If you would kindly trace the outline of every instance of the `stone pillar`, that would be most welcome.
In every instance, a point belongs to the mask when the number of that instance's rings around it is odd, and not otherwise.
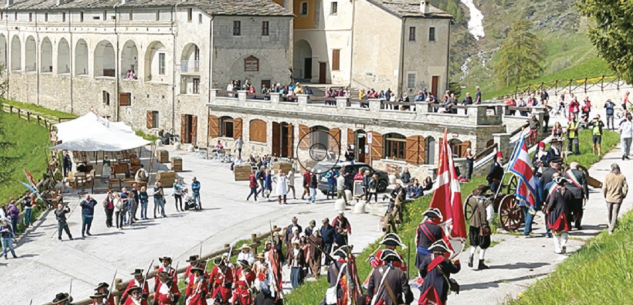
[[[245,102],[247,95],[247,91],[245,90],[239,90],[238,93],[238,100],[239,100],[243,102]]]
[[[416,112],[419,114],[428,115],[429,111],[429,103],[425,102],[416,102]]]
[[[218,89],[210,89],[210,100],[212,104],[214,102],[216,97],[217,97],[217,93]]]
[[[540,107],[533,107],[532,110],[532,114],[535,114],[539,122],[539,126],[543,126],[543,122],[545,113],[545,107],[544,107],[538,106]]]
[[[493,134],[494,141],[497,145],[497,149],[502,152],[504,162],[508,161],[512,152],[510,149],[510,134],[508,133],[496,133],[498,134]]]
[[[347,106],[348,102],[348,98],[346,97],[338,97],[337,95],[336,100],[336,107],[339,109],[345,109]]]
[[[298,104],[300,110],[305,111],[306,111],[307,106],[308,102],[308,95],[304,94],[298,94],[296,95]]]
[[[270,93],[270,98],[271,104],[276,105],[278,105],[280,101],[280,95],[282,94],[274,92],[276,93]]]
[[[381,104],[381,100],[379,99],[369,99],[369,106],[370,112],[376,112],[376,113],[380,111]]]

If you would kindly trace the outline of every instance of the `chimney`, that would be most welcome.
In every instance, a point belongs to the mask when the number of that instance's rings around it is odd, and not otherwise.
[[[429,3],[425,0],[421,0],[420,3],[420,12],[423,14],[427,14],[429,9]]]
[[[6,2],[6,6],[4,7],[9,7],[13,5],[13,0],[7,0]]]

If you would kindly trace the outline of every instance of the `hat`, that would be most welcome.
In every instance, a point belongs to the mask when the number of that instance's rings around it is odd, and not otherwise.
[[[293,226],[292,230],[293,234],[296,230],[298,233],[299,229],[297,226]]]
[[[503,157],[503,155],[501,151],[498,151],[496,155],[497,158],[502,157]]]
[[[171,275],[168,273],[164,271],[162,271],[158,273],[157,276],[158,277],[161,279],[167,279],[171,278]]]
[[[433,218],[439,218],[441,222],[442,219],[443,221],[443,217],[439,209],[435,208],[430,208],[421,215]]]
[[[343,210],[339,210],[341,211],[338,211],[338,215],[344,215],[344,211]]]
[[[386,234],[380,244],[392,246],[400,246],[404,248],[406,248],[406,247],[402,242],[400,238],[397,234],[393,233],[390,233]]]
[[[432,251],[445,252],[449,252],[448,246],[447,245],[444,240],[443,241],[442,239],[435,242],[430,246],[428,250]]]
[[[224,264],[224,259],[223,261],[222,257],[218,257],[214,259],[214,264],[219,266],[220,265]]]
[[[328,219],[327,217],[323,219],[322,222],[324,224],[329,223],[329,217]]]
[[[401,261],[402,263],[402,259],[399,256],[395,251],[388,249],[384,249],[386,250],[383,250],[379,258],[380,260],[387,261]]]
[[[349,247],[345,245],[340,247],[333,252],[332,253],[333,256],[339,256],[345,258],[347,257],[347,252],[349,248]]]
[[[558,164],[556,163],[560,163],[563,161],[559,158],[553,158],[555,159],[551,159],[550,162],[551,163]]]
[[[71,296],[67,293],[57,293],[55,298],[54,299],[51,303],[54,304],[60,304],[61,302],[68,301],[70,297]]]
[[[162,262],[165,260],[165,261],[169,261],[169,263],[172,263],[172,258],[170,257],[161,257],[160,256],[159,261]]]
[[[315,220],[311,220],[309,223],[309,225],[315,226],[316,224]]]
[[[105,283],[106,282],[102,282],[100,283],[99,283],[95,289],[96,290],[103,288],[109,288],[109,284]]]
[[[195,271],[202,273],[200,274],[204,273],[204,269],[203,269],[199,267],[194,267],[190,269],[191,274],[192,273],[197,272]]]
[[[545,147],[545,143],[543,142],[539,142],[538,146],[541,148],[544,148]]]
[[[130,275],[143,275],[143,269],[135,269],[135,271]]]
[[[193,256],[190,256],[188,260],[185,261],[187,262],[195,262],[197,261],[199,256],[197,255],[192,255]]]
[[[250,246],[247,244],[243,244],[241,248],[239,249],[243,249],[241,250],[246,249],[251,250]]]
[[[550,144],[555,144],[559,142],[558,139],[554,138],[552,138],[550,142]]]
[[[250,267],[250,265],[248,261],[246,260],[238,260],[238,263],[241,265],[248,267]]]
[[[261,252],[257,254],[257,259],[265,259],[265,257],[263,253]]]
[[[293,215],[292,222],[294,222],[298,221],[298,219],[295,215],[294,217]]]
[[[108,297],[107,296],[107,295],[103,293],[98,292],[90,296],[91,299],[102,298]]]
[[[138,286],[137,287],[136,285],[132,287],[127,290],[126,293],[129,295],[133,294],[131,293],[133,292],[139,290],[137,291],[142,291],[142,288]]]
[[[558,185],[562,185],[561,186],[566,184],[569,181],[565,178],[560,176],[556,177],[552,180]]]

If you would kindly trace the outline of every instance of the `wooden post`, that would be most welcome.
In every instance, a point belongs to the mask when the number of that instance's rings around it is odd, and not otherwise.
[[[555,92],[554,92],[556,96],[557,94],[558,90],[557,92],[558,86],[558,80],[556,80],[555,83],[554,87],[555,85]]]
[[[30,122],[31,116],[31,115],[30,111],[27,111],[27,121]]]
[[[12,114],[13,108],[13,107],[14,106],[10,105],[9,104],[10,114]]]
[[[601,84],[601,91],[604,91],[604,81],[605,75],[602,75]]]
[[[41,118],[38,114],[37,116],[37,124],[39,125],[41,121]]]
[[[251,239],[252,243],[258,243],[257,240],[257,234],[251,234]],[[257,254],[257,246],[252,249],[253,253],[253,254]]]
[[[587,86],[588,78],[585,78],[585,87],[584,92],[587,93]]]
[[[17,109],[18,118],[21,118],[21,110],[22,109],[18,108]]]

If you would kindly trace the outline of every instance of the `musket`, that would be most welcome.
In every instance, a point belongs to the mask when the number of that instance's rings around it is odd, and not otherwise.
[[[69,298],[71,297],[72,293],[72,277],[70,280],[69,294]]]
[[[199,251],[199,255],[198,259],[201,260],[202,258],[202,242],[200,242]]]
[[[114,285],[115,280],[118,270],[119,269],[116,269],[110,286],[108,287],[110,288],[106,297],[106,302],[108,302],[111,295],[113,289],[114,289],[113,285]]]
[[[30,303],[30,305],[32,305],[33,300],[31,298]]]
[[[142,294],[144,290],[144,286],[147,280],[149,273],[154,261],[154,259],[153,259],[150,264],[147,270],[140,287],[141,287],[141,292]]]

